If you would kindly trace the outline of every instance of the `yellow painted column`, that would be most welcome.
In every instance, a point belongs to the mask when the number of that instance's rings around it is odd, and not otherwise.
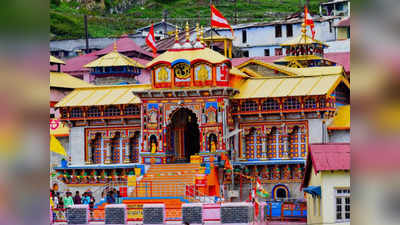
[[[227,43],[225,38],[224,40],[224,54],[226,58],[227,56]]]
[[[232,58],[232,47],[233,49],[232,41],[229,41],[229,58]]]

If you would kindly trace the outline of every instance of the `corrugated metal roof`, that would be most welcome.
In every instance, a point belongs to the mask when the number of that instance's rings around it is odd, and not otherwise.
[[[350,105],[345,105],[337,108],[337,111],[335,117],[334,117],[332,122],[328,127],[328,129],[333,130],[343,130],[350,129]]]
[[[65,64],[65,62],[60,59],[57,58],[51,55],[50,56],[50,62],[49,60],[50,63],[59,64]]]
[[[113,51],[83,66],[87,68],[100,67],[123,66],[131,66],[140,68],[144,68],[144,65],[143,65],[136,61],[116,51]]]
[[[319,76],[305,76],[269,78],[251,78],[243,82],[243,83],[239,88],[240,93],[233,97],[236,99],[262,98],[273,97],[300,96],[319,95],[325,95],[330,94],[333,90],[340,82],[344,80],[342,75],[323,75]]]
[[[128,52],[135,51],[142,54],[152,57],[152,55],[151,53],[146,51],[136,44],[132,39],[127,36],[129,35],[122,35],[121,38],[116,41],[117,47],[117,51],[120,52]],[[110,52],[112,52],[114,48],[114,44],[110,44],[110,45],[103,49],[98,51],[96,51],[96,55],[104,55]]]
[[[350,143],[331,143],[327,144],[311,144],[310,149],[311,159],[313,167],[316,172],[322,171],[339,170],[350,170],[351,166],[350,165],[350,149],[351,151]]]
[[[92,87],[95,86],[91,84],[78,78],[72,76],[68,74],[59,72],[50,72],[50,81],[49,83],[50,87],[67,88],[73,88],[71,89],[77,88],[88,87]]]
[[[133,91],[137,91],[150,89],[151,85],[117,85],[115,86],[97,86],[89,88],[78,88],[73,91],[63,99],[57,103],[55,107],[81,106],[104,105],[132,104],[137,104],[141,102],[139,98],[132,93]]]
[[[187,60],[191,62],[195,60],[203,60],[212,63],[212,64],[221,63],[225,61],[229,61],[229,59],[217,52],[208,48],[203,48],[199,49],[194,49],[182,50],[174,51],[170,50],[160,55],[148,63],[146,66],[148,68],[154,65],[155,63],[160,62],[166,62],[171,63],[179,59],[183,59]]]

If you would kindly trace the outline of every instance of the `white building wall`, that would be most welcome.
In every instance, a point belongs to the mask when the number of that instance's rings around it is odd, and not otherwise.
[[[329,142],[334,143],[350,143],[351,138],[350,137],[350,131],[348,130],[332,130],[330,133],[329,138]]]
[[[347,225],[351,222],[344,222],[340,223],[336,221],[336,188],[350,188],[350,172],[342,171],[333,171],[335,172],[327,171],[323,171],[322,174],[322,178],[321,193],[322,199],[321,203],[322,219],[322,224],[328,224]]]
[[[270,56],[275,56],[275,48],[281,48],[280,44],[285,42],[300,35],[301,33],[301,22],[296,24],[292,24],[293,30],[293,36],[287,38],[287,25],[285,24],[282,25],[282,37],[275,37],[275,25],[270,25],[261,27],[257,27],[239,28],[234,30],[235,39],[233,41],[233,45],[242,49],[243,50],[249,50],[249,57],[264,56],[264,49],[270,49]],[[332,26],[340,19],[333,19],[330,24],[329,21],[315,22],[316,39],[325,42],[332,42],[336,40],[336,36],[335,29],[336,28]],[[349,43],[333,43],[332,47],[328,50],[331,52],[349,51]],[[218,33],[223,36],[231,37],[231,30],[219,30]],[[246,30],[247,41],[243,44],[243,37],[242,30]],[[311,32],[309,27],[307,27],[307,35],[311,36]],[[340,47],[340,50],[336,51],[336,47]]]
[[[308,120],[309,132],[309,142],[310,144],[317,143],[322,143],[323,141],[323,120],[321,119],[310,119]]]
[[[70,163],[72,164],[70,165],[83,165],[85,164],[84,155],[85,149],[84,142],[85,138],[84,127],[73,127],[71,128],[70,129],[70,145],[68,151],[68,155],[70,155],[71,159]]]

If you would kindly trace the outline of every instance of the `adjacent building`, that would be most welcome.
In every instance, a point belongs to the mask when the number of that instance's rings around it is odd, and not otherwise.
[[[319,7],[321,16],[337,16],[346,17],[350,16],[350,0],[329,0],[325,2],[321,2]]]
[[[351,199],[350,176],[350,143],[329,143],[325,144],[311,144],[307,160],[307,164],[304,179],[302,184],[302,188],[307,197],[307,224],[350,224],[351,214]]]

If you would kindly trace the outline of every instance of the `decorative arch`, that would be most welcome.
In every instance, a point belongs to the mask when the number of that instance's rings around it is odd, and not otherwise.
[[[121,145],[120,143],[121,139],[121,134],[118,130],[117,132],[115,132],[111,140],[111,144],[110,148],[111,152],[111,162],[114,163],[120,163],[121,153],[120,155]]]
[[[207,136],[207,143],[208,151],[211,152],[215,152],[217,150],[217,146],[218,140],[217,135],[214,133],[209,133]]]
[[[281,196],[280,198],[280,194],[282,193],[282,191],[286,194],[286,198],[289,198],[290,196],[290,192],[287,186],[283,184],[278,184],[274,186],[272,190],[273,198],[274,200],[281,199],[283,198]]]

